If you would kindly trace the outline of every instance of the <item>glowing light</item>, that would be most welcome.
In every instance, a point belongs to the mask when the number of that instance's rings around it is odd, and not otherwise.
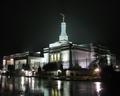
[[[94,71],[97,73],[100,72],[100,68],[96,68]]]
[[[95,85],[96,91],[98,95],[99,96],[100,96],[100,91],[102,90],[101,86],[101,82],[95,82]]]
[[[6,73],[6,72],[5,68],[3,71],[2,69],[2,73]]]
[[[22,75],[21,80],[21,85],[25,84],[24,83],[24,77]]]
[[[34,90],[35,86],[35,79],[36,78],[32,77],[32,84],[31,89]]]
[[[57,84],[58,90],[62,89],[61,88],[61,81],[59,80],[58,79]]]
[[[119,68],[119,66],[117,65],[114,67]]]
[[[66,70],[66,76],[70,76],[70,71],[68,70]]]
[[[61,70],[57,70],[57,75],[59,75],[62,71]]]
[[[0,76],[0,81],[1,79],[1,74]]]
[[[32,71],[25,71],[25,76],[32,76]]]
[[[23,69],[20,71],[24,72],[24,69]]]
[[[25,91],[25,84],[24,86],[25,82],[25,79],[22,75],[21,80],[21,87],[22,91]]]
[[[57,56],[58,62],[60,59],[60,53],[58,53]]]
[[[109,66],[111,63],[111,56],[109,55],[107,55],[107,62]]]
[[[30,70],[29,72],[29,76],[32,76],[32,72]]]
[[[69,61],[69,50],[65,50],[67,51],[62,51],[62,58],[63,62],[65,62]]]
[[[56,54],[51,54],[50,57],[51,62],[59,61],[60,59],[60,53],[54,53]]]
[[[55,53],[54,55],[54,61],[58,60],[57,59],[57,55]]]
[[[51,61],[53,61],[53,54],[51,54]]]
[[[49,53],[44,53],[44,63],[48,63],[49,61]],[[50,58],[51,60],[51,57]]]
[[[28,82],[30,86],[32,83],[30,82],[32,82],[31,78],[28,78]]]
[[[37,52],[35,53],[40,54],[40,52]]]
[[[13,61],[15,59],[12,58],[9,60]]]
[[[14,59],[12,57],[10,60],[11,65],[12,64],[14,64]]]
[[[5,66],[6,62],[6,60],[3,60],[3,66]]]
[[[118,65],[115,65],[115,70],[116,72],[120,72],[120,69]]]

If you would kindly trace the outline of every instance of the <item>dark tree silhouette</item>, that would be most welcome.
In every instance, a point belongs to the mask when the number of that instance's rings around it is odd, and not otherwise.
[[[51,71],[61,69],[62,71],[63,67],[61,63],[53,62],[54,63],[49,63],[43,66],[43,69],[46,71]]]

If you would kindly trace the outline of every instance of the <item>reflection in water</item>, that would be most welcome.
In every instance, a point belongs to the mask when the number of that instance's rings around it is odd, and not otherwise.
[[[69,81],[65,81],[64,83],[63,90],[64,90],[63,93],[64,91],[63,96],[70,96],[70,91],[69,86],[70,88],[70,82]]]
[[[25,85],[25,79],[22,75],[21,80],[20,84],[21,82],[20,86],[21,84],[20,89],[20,90],[25,91],[26,90]]]
[[[15,77],[17,78],[11,77],[1,76],[0,79],[0,96],[101,96],[100,94],[102,90],[101,86],[101,82],[94,82],[78,81],[69,81],[53,80],[42,80],[38,78],[30,77]]]
[[[58,90],[62,89],[61,88],[61,81],[59,79],[57,82]]]
[[[101,82],[95,82],[95,86],[96,90],[98,96],[100,96],[100,93],[102,89],[101,86]]]

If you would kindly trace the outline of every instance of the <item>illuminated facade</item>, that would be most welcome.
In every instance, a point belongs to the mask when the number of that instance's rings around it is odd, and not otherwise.
[[[94,55],[94,51],[93,53],[92,51],[87,49],[88,48],[83,48],[79,45],[72,44],[71,42],[67,42],[63,44],[63,43],[60,42],[61,45],[59,46],[55,46],[53,47],[49,46],[49,48],[44,48],[44,54],[45,62],[46,64],[50,62],[56,62],[60,63],[58,62],[62,63],[63,67],[63,69],[68,69],[75,66],[80,66],[82,68],[88,68],[90,63],[91,62],[95,59]]]
[[[15,65],[15,69],[22,69],[23,64],[29,64],[31,69],[35,68],[33,69],[37,70],[39,66],[42,68],[43,68],[43,66],[50,63],[54,63],[58,65],[59,68],[60,66],[61,63],[63,68],[64,69],[69,69],[75,67],[79,67],[89,69],[89,67],[94,63],[92,62],[96,63],[98,62],[93,62],[96,61],[98,59],[105,57],[107,61],[104,64],[110,65],[114,63],[115,60],[108,50],[104,50],[105,51],[102,54],[96,51],[95,49],[100,50],[104,51],[102,48],[94,46],[93,44],[79,44],[81,45],[75,44],[73,43],[68,40],[68,36],[66,32],[66,22],[64,20],[64,14],[63,17],[63,21],[61,23],[61,32],[59,38],[59,40],[57,42],[49,44],[49,47],[43,49],[43,57],[37,56],[31,56],[29,53],[29,52],[15,54],[8,56],[4,56],[3,61],[3,67],[4,69],[7,68],[8,65]],[[97,57],[96,54],[99,55],[100,58]]]
[[[50,46],[48,48],[44,48],[44,59],[46,64],[49,63],[53,62],[60,63],[58,62],[62,63],[63,67],[63,69],[68,69],[77,65],[78,66],[80,66],[82,68],[88,68],[88,67],[91,61],[95,59],[94,54],[93,50],[92,52],[90,47],[89,49],[84,47],[84,45],[80,45],[74,44],[68,40],[68,37],[66,31],[66,23],[64,22],[64,18],[63,16],[63,20],[61,24],[61,32],[59,37],[59,41],[56,42],[48,45]]]
[[[108,50],[104,50],[104,52],[102,54],[97,53],[97,51],[95,51],[96,48],[103,51],[103,50],[102,48],[98,48],[96,47],[92,44],[80,44],[82,45],[75,44],[69,41],[68,38],[66,31],[66,24],[64,20],[64,14],[63,17],[63,21],[61,23],[61,32],[59,37],[59,41],[56,42],[48,45],[50,46],[48,48],[44,48],[44,59],[46,64],[48,64],[52,62],[53,64],[54,62],[58,64],[58,67],[60,63],[61,64],[63,65],[63,69],[67,69],[72,68],[76,66],[83,68],[87,68],[88,69],[92,63],[93,62],[95,61],[97,57],[96,54],[98,54],[102,56],[102,57],[106,57],[107,59],[107,63],[105,64],[110,65],[112,62],[113,64],[112,59],[113,58],[111,54],[109,54]]]
[[[3,69],[6,69],[7,70],[9,65],[14,65],[15,70],[20,69],[20,71],[23,67],[23,65],[27,65],[28,64],[31,70],[37,70],[39,66],[40,67],[43,67],[44,62],[44,58],[42,57],[40,57],[40,53],[36,52],[32,53],[32,54],[29,52],[25,52],[23,53],[18,53],[7,56],[4,56],[3,59]]]

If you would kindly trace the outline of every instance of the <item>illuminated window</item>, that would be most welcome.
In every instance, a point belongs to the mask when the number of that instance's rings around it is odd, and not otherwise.
[[[55,54],[51,54],[50,57],[50,61],[52,62],[56,62],[60,60],[60,53],[53,53]]]
[[[53,61],[53,54],[51,54],[51,61]]]
[[[59,62],[60,58],[60,53],[58,53],[57,55],[57,59]]]
[[[5,61],[8,63],[6,64],[11,64],[11,61],[9,60]]]
[[[57,56],[58,55],[54,54],[54,61],[57,61]]]
[[[10,61],[11,64],[14,64],[14,59],[11,58]]]
[[[5,66],[6,62],[6,60],[3,60],[3,66]]]

